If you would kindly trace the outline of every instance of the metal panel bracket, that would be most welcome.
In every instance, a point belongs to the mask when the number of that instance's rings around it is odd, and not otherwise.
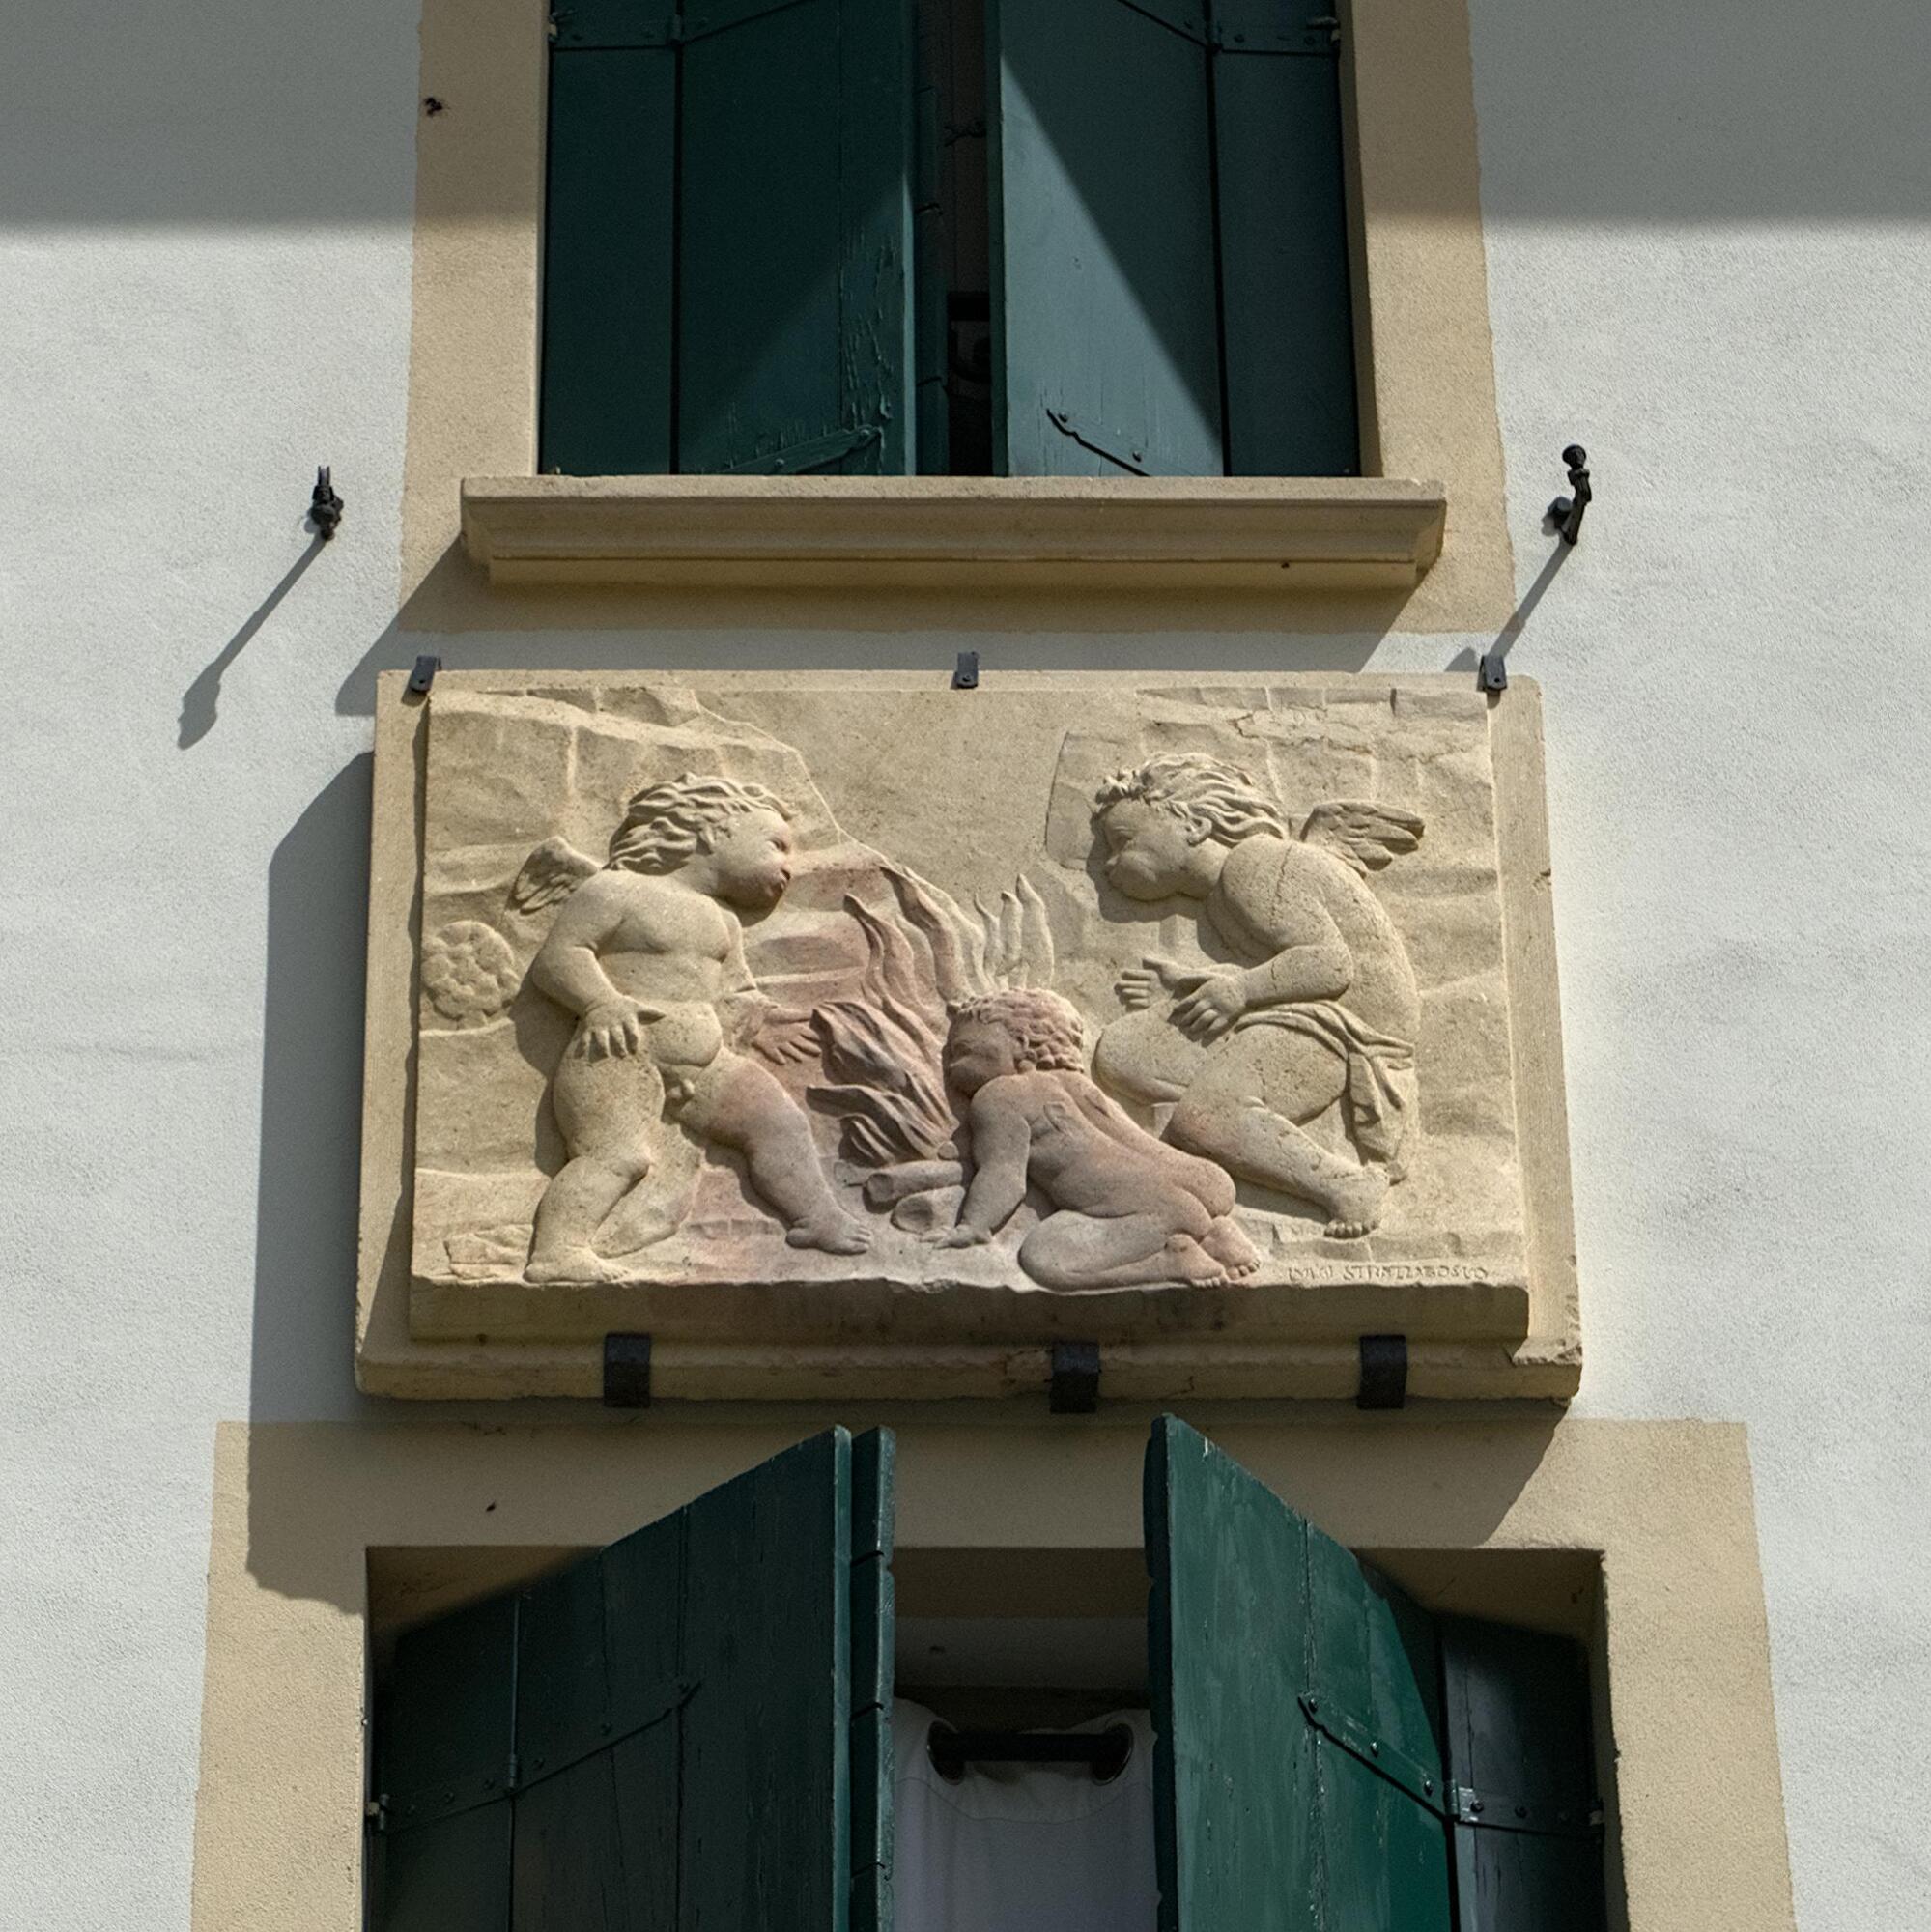
[[[1360,1375],[1356,1401],[1358,1409],[1400,1409],[1406,1406],[1408,1365],[1407,1343],[1405,1335],[1364,1335],[1359,1338]]]
[[[603,1373],[603,1406],[613,1408],[643,1408],[651,1406],[651,1336],[641,1333],[610,1333],[605,1336]]]
[[[972,690],[978,688],[980,680],[979,654],[975,651],[960,651],[957,655],[951,688],[957,690]]]
[[[1090,1414],[1097,1411],[1100,1358],[1098,1344],[1090,1342],[1056,1342],[1051,1349],[1050,1411],[1056,1414]]]

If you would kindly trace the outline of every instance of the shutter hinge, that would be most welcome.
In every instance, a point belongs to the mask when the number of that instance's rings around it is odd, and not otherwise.
[[[1352,1714],[1310,1692],[1301,1694],[1297,1700],[1310,1728],[1406,1793],[1436,1816],[1444,1815],[1444,1780],[1438,1772],[1398,1748]]]
[[[505,1770],[503,1789],[505,1794],[515,1794],[520,1787],[521,1777],[521,1768],[520,1759],[517,1753],[511,1752],[508,1756]]]
[[[1145,450],[1104,426],[1047,405],[1045,412],[1054,428],[1085,448],[1133,474],[1144,476],[1149,473],[1145,467]]]
[[[1602,1829],[1604,1813],[1600,1801],[1558,1803],[1521,1798],[1514,1794],[1458,1784],[1449,1787],[1448,1815],[1456,1824],[1477,1829],[1502,1830],[1544,1836],[1589,1838]]]

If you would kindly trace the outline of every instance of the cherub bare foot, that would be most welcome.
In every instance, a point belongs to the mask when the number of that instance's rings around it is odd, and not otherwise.
[[[1191,1285],[1222,1285],[1230,1278],[1227,1267],[1210,1250],[1207,1244],[1182,1233],[1170,1238],[1165,1247],[1165,1258],[1173,1272],[1165,1278]]]
[[[1223,1216],[1216,1219],[1201,1241],[1203,1249],[1225,1267],[1230,1279],[1239,1279],[1251,1274],[1260,1266],[1261,1257],[1247,1237],[1231,1217]]]
[[[1365,1166],[1331,1186],[1325,1203],[1331,1214],[1323,1233],[1332,1239],[1352,1239],[1366,1236],[1378,1225],[1388,1187],[1386,1176],[1378,1167]]]
[[[524,1279],[532,1284],[591,1284],[624,1280],[624,1270],[585,1248],[538,1261],[532,1260],[525,1266]]]
[[[871,1245],[871,1233],[863,1224],[840,1212],[794,1226],[786,1233],[786,1242],[793,1247],[814,1249],[837,1255],[854,1255],[865,1252]]]

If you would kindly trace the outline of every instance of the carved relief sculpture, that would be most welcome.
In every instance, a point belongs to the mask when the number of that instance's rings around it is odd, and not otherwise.
[[[570,1158],[548,1184],[536,1210],[526,1276],[533,1283],[621,1279],[620,1258],[674,1232],[688,1204],[674,1182],[643,1195],[657,1168],[666,1108],[698,1138],[741,1152],[754,1192],[785,1222],[789,1243],[845,1255],[863,1251],[868,1233],[835,1200],[803,1112],[767,1070],[738,1049],[753,1041],[778,1059],[798,1058],[803,1049],[785,1027],[805,1025],[807,1016],[781,1013],[758,993],[747,965],[735,907],[768,912],[788,887],[793,845],[787,810],[770,791],[719,777],[686,777],[639,791],[611,841],[609,863],[572,892],[529,967],[535,985],[578,1016],[576,1029],[553,1079],[553,1105]],[[627,1238],[613,1257],[599,1256],[591,1243],[608,1216],[631,1196]],[[522,898],[526,910],[543,892],[543,854]]]
[[[1173,1104],[1168,1138],[1238,1177],[1320,1206],[1330,1237],[1363,1237],[1377,1225],[1388,1186],[1405,1176],[1400,1156],[1413,1118],[1418,993],[1403,941],[1364,879],[1420,842],[1422,819],[1374,804],[1322,804],[1310,813],[1295,839],[1277,808],[1245,772],[1202,753],[1172,753],[1112,776],[1099,790],[1093,811],[1108,881],[1137,902],[1193,897],[1239,964],[1193,973],[1157,955],[1121,976],[1122,1000],[1138,1010],[1100,1035],[1097,1072],[1130,1100]],[[1308,1122],[1340,1107],[1357,1158],[1331,1153],[1303,1130]]]
[[[1274,688],[960,702],[737,687],[720,693],[588,678],[560,690],[436,688],[428,730],[409,1323],[417,1337],[562,1342],[630,1327],[666,1337],[925,1344],[1201,1334],[1226,1345],[1335,1331],[1519,1335],[1527,1315],[1487,717],[1478,700]]]

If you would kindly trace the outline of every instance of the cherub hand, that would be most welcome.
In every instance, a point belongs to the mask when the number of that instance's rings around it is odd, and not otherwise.
[[[1122,1004],[1134,1010],[1147,1009],[1161,993],[1177,991],[1184,974],[1175,962],[1156,956],[1144,957],[1140,967],[1124,969],[1116,980],[1115,989]]]
[[[1173,1022],[1197,1042],[1207,1043],[1222,1036],[1246,1009],[1248,1001],[1241,976],[1235,972],[1207,976],[1174,1007]]]
[[[592,1060],[608,1057],[628,1057],[641,1050],[642,1029],[665,1016],[661,1010],[632,1000],[622,999],[594,1005],[583,1015],[577,1049]]]
[[[779,1065],[801,1063],[817,1057],[819,1049],[812,1013],[774,1007],[764,1013],[753,1042],[756,1052]]]
[[[956,1249],[989,1243],[992,1231],[962,1222],[950,1229],[940,1231],[924,1237],[932,1244],[943,1249]]]

